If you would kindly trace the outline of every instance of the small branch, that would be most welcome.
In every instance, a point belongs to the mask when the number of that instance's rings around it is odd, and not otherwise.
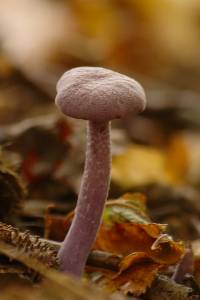
[[[119,272],[119,267],[122,257],[122,256],[109,253],[101,251],[93,250],[89,255],[87,262],[87,265],[94,267],[106,269],[117,272],[118,270]]]
[[[23,253],[25,253],[30,257],[34,258],[38,260],[47,266],[56,268],[58,265],[57,256],[57,252],[55,246],[42,239],[38,236],[31,235],[29,231],[21,232],[16,228],[10,225],[4,224],[5,223],[0,223],[0,241],[2,241],[7,244],[11,245],[15,247]]]
[[[5,224],[0,222],[0,241],[13,246],[17,249],[22,251],[22,253],[26,253],[29,257],[33,257],[44,264],[49,267],[57,268],[58,266],[57,254],[60,248],[61,244],[60,242],[44,239],[37,236],[32,235],[29,231],[22,232],[18,229],[10,225]],[[115,255],[110,253],[94,250],[90,254],[87,261],[87,265],[94,267],[106,269],[113,271],[118,271],[120,262],[122,257],[119,255]]]

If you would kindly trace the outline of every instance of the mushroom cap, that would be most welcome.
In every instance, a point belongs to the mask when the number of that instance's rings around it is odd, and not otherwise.
[[[124,118],[126,115],[139,113],[145,109],[146,99],[144,91],[141,85],[136,81],[127,76],[111,70],[99,67],[77,67],[65,72],[57,83],[57,95],[55,101],[60,110],[66,115],[74,118],[83,119],[99,122],[109,121],[113,119]]]

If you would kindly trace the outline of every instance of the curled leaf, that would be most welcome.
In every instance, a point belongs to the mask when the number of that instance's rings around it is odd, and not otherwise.
[[[127,255],[136,252],[144,252],[155,262],[159,264],[175,264],[180,258],[183,253],[184,249],[183,245],[181,243],[173,241],[171,237],[165,233],[166,228],[166,224],[157,224],[151,222],[148,216],[145,204],[144,196],[139,194],[126,194],[117,200],[109,202],[106,207],[101,228],[100,229],[95,243],[94,248],[99,250],[106,251],[118,254]]]

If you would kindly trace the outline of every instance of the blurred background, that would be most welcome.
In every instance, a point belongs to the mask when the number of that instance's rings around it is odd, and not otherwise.
[[[76,66],[99,66],[109,68],[133,77],[143,85],[147,93],[148,105],[146,111],[138,117],[132,116],[125,120],[113,122],[112,136],[113,142],[113,158],[112,179],[110,197],[116,197],[126,191],[142,191],[147,195],[153,218],[157,221],[171,224],[171,229],[177,236],[186,240],[191,238],[191,226],[194,239],[200,234],[200,223],[199,218],[200,208],[199,199],[200,177],[200,45],[200,0],[72,0],[0,0],[0,119],[1,167],[5,171],[5,163],[13,168],[22,177],[26,187],[26,200],[21,213],[20,227],[43,228],[38,221],[53,201],[55,210],[63,212],[70,211],[74,205],[78,191],[84,163],[85,131],[85,122],[63,118],[57,111],[54,102],[57,80],[64,71]],[[1,189],[10,193],[9,199],[21,199],[21,194],[10,190],[3,176],[1,182]],[[11,202],[1,213],[1,218],[6,221],[13,205]],[[188,224],[183,228],[182,222],[187,216]],[[8,196],[4,196],[6,204]]]

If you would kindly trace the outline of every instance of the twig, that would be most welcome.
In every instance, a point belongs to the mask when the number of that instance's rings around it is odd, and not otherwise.
[[[26,253],[29,257],[33,257],[44,264],[49,267],[57,268],[58,264],[57,253],[62,243],[54,241],[41,238],[37,236],[32,235],[29,231],[22,232],[18,229],[10,225],[5,224],[0,222],[0,240],[7,244],[11,245],[15,247],[23,253]],[[118,271],[120,262],[122,257],[120,255],[116,255],[109,253],[95,250],[91,251],[91,252],[87,261],[87,265],[94,267],[102,268],[104,269],[108,269],[112,271]]]

